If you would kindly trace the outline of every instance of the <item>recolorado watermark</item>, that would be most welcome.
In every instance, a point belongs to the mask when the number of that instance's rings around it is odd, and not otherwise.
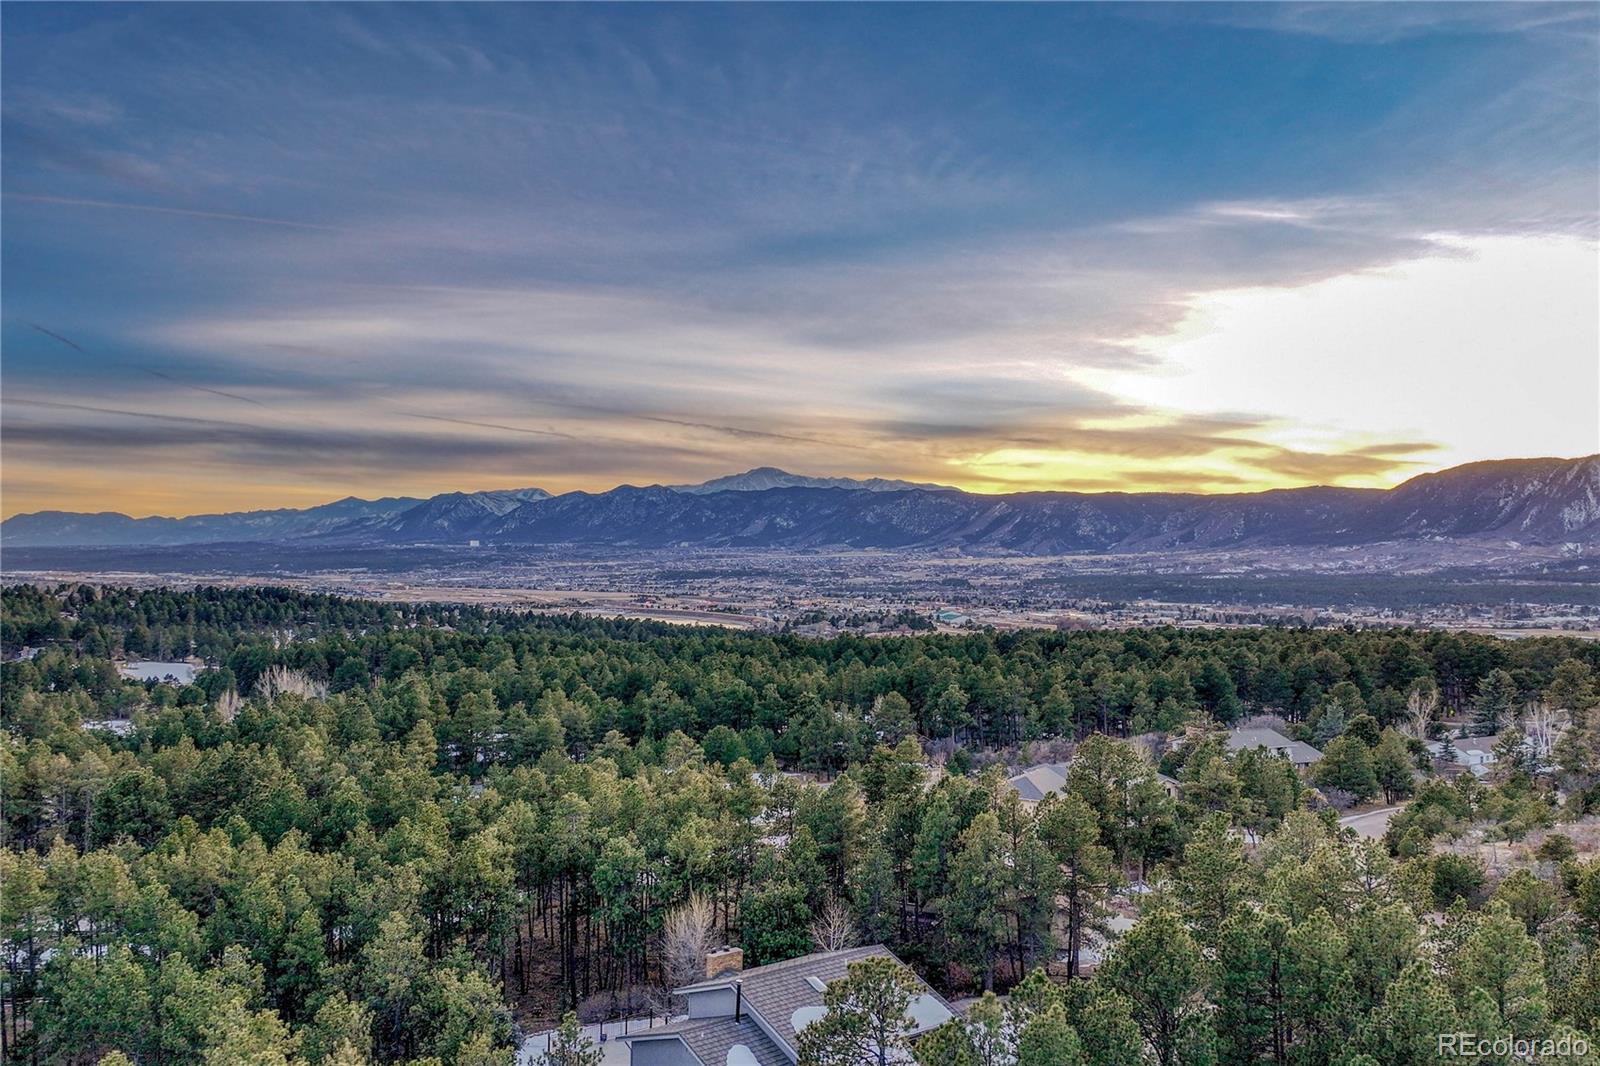
[[[1525,1038],[1504,1034],[1482,1036],[1473,1032],[1438,1033],[1437,1055],[1442,1058],[1449,1057],[1470,1059],[1484,1057],[1511,1058],[1529,1061],[1566,1057],[1581,1058],[1589,1053],[1590,1045],[1587,1039],[1580,1035],[1567,1034],[1557,1038]]]

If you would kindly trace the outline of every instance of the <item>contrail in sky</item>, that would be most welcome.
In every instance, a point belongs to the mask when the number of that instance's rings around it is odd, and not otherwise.
[[[33,322],[25,323],[38,332],[47,336],[85,355],[90,354],[75,342],[64,336]]]
[[[400,412],[408,417],[425,420],[532,435],[555,437],[570,440],[581,439],[575,435],[552,430],[512,426],[503,424],[412,412]]]
[[[118,365],[128,366],[182,387],[251,404],[260,407],[269,406],[259,401],[245,396],[214,388],[184,382],[169,374],[140,364],[123,363]],[[26,322],[30,327],[86,356],[91,354],[80,345],[61,334],[32,322]]]
[[[139,369],[158,378],[169,381],[181,387],[198,391],[251,404],[260,407],[267,407],[268,405],[255,399],[223,390],[183,382],[169,374],[148,367],[135,365]]]
[[[343,232],[339,227],[258,216],[132,203],[73,198],[34,194],[12,193],[7,192],[6,197],[25,201],[57,205],[146,212],[189,217],[212,219],[326,232]]]
[[[184,424],[218,426],[235,429],[259,429],[260,427],[246,423],[232,422],[216,419],[179,415],[163,414],[67,402],[6,396],[0,398],[0,403],[50,409],[79,411],[128,417],[132,417]]]

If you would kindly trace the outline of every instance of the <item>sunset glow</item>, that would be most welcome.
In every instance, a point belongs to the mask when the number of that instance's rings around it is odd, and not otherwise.
[[[700,480],[763,464],[815,475],[904,477],[987,492],[1045,489],[1227,492],[1317,483],[1387,487],[1423,471],[1489,457],[1584,454],[1600,449],[1595,10],[1431,7],[1388,22],[1373,13],[1149,5],[1010,8],[983,13],[984,50],[967,49],[975,9],[919,9],[915,33],[885,32],[886,9],[795,9],[338,8],[86,5],[9,11],[5,48],[3,514],[55,509],[180,514],[535,484],[552,492]]]

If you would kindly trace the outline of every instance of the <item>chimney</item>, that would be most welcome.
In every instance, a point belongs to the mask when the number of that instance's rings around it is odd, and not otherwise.
[[[724,945],[710,952],[706,957],[705,970],[707,979],[712,979],[727,973],[737,973],[742,971],[743,953],[741,948]]]

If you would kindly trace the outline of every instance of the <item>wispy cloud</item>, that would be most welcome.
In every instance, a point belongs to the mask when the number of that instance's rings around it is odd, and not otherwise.
[[[84,9],[70,24],[11,11],[4,40],[6,267],[7,509],[26,507],[46,471],[85,495],[121,491],[81,470],[87,462],[202,493],[250,485],[299,501],[310,483],[366,493],[541,482],[554,489],[696,479],[763,462],[816,472],[895,475],[993,489],[1055,486],[1237,488],[1323,480],[1384,484],[1427,462],[1483,457],[1484,431],[1442,418],[1371,426],[1368,405],[1324,405],[1314,420],[1273,363],[1305,365],[1294,323],[1323,323],[1330,284],[1473,255],[1479,239],[1595,242],[1600,78],[1583,43],[1596,17],[1575,5],[1381,5],[735,8],[189,6]],[[1195,396],[1196,334],[1225,329],[1275,345],[1231,394]],[[1414,402],[1447,413],[1493,397],[1493,375],[1445,373],[1449,384]],[[1576,327],[1542,337],[1541,368],[1593,361]],[[1239,292],[1257,294],[1250,323],[1209,321]],[[1522,424],[1517,450],[1551,451],[1558,429]],[[1466,336],[1462,359],[1498,366],[1516,357]],[[1554,317],[1578,324],[1595,306],[1567,296]],[[1384,345],[1385,358],[1413,382],[1417,359]],[[209,473],[194,481],[185,447]]]
[[[1226,25],[1326,38],[1348,42],[1388,43],[1444,34],[1559,34],[1593,41],[1600,21],[1591,5],[1560,2],[1500,4],[1442,1],[1429,3],[1336,4],[1311,2],[1211,5],[1198,17]]]

